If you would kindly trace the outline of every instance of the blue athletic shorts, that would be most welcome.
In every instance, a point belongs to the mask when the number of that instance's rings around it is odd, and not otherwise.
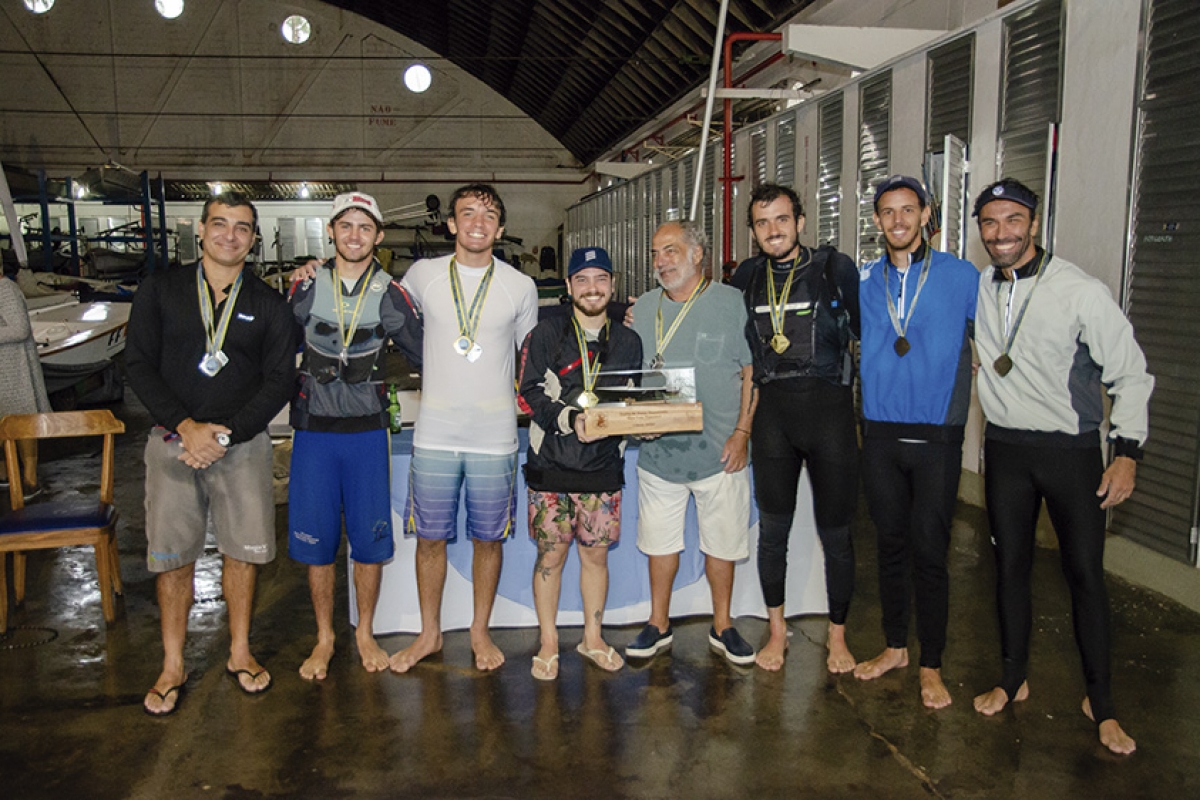
[[[406,532],[415,534],[421,539],[446,540],[456,537],[459,498],[464,483],[466,488],[467,536],[478,541],[502,541],[514,528],[517,453],[497,455],[414,448],[409,475],[409,486],[406,516]]]
[[[294,560],[311,565],[326,565],[334,563],[341,537],[343,511],[351,558],[358,563],[369,564],[380,563],[391,558],[394,552],[390,499],[390,456],[387,430],[377,430],[358,433],[333,433],[298,430],[294,434],[289,487],[289,554]]]

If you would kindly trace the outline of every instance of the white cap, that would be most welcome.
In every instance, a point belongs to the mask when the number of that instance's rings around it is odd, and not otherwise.
[[[359,192],[341,193],[334,198],[330,218],[331,222],[344,212],[353,208],[357,208],[369,214],[381,229],[383,225],[382,215],[377,202],[372,196]]]

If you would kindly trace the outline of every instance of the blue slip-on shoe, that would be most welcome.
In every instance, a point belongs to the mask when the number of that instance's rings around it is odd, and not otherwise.
[[[642,630],[632,643],[626,646],[625,653],[627,658],[650,658],[661,650],[670,646],[673,640],[673,630],[670,626],[665,632],[660,632],[656,626],[648,623]]]
[[[714,628],[710,627],[709,642],[714,649],[722,653],[727,660],[736,665],[749,665],[754,663],[756,654],[754,648],[746,642],[734,627],[730,626],[718,636]]]

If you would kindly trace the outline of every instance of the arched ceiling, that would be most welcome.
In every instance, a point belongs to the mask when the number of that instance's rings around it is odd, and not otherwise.
[[[325,0],[333,5],[380,23],[421,44],[487,84],[535,120],[583,164],[590,163],[707,78],[719,11],[718,0],[439,0]],[[814,0],[730,0],[726,32],[767,32],[779,27]]]

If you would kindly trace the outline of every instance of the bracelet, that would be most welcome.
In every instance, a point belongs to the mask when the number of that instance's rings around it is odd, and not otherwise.
[[[748,430],[744,429],[735,427],[735,432],[740,432],[744,433],[749,436],[752,433]]]

